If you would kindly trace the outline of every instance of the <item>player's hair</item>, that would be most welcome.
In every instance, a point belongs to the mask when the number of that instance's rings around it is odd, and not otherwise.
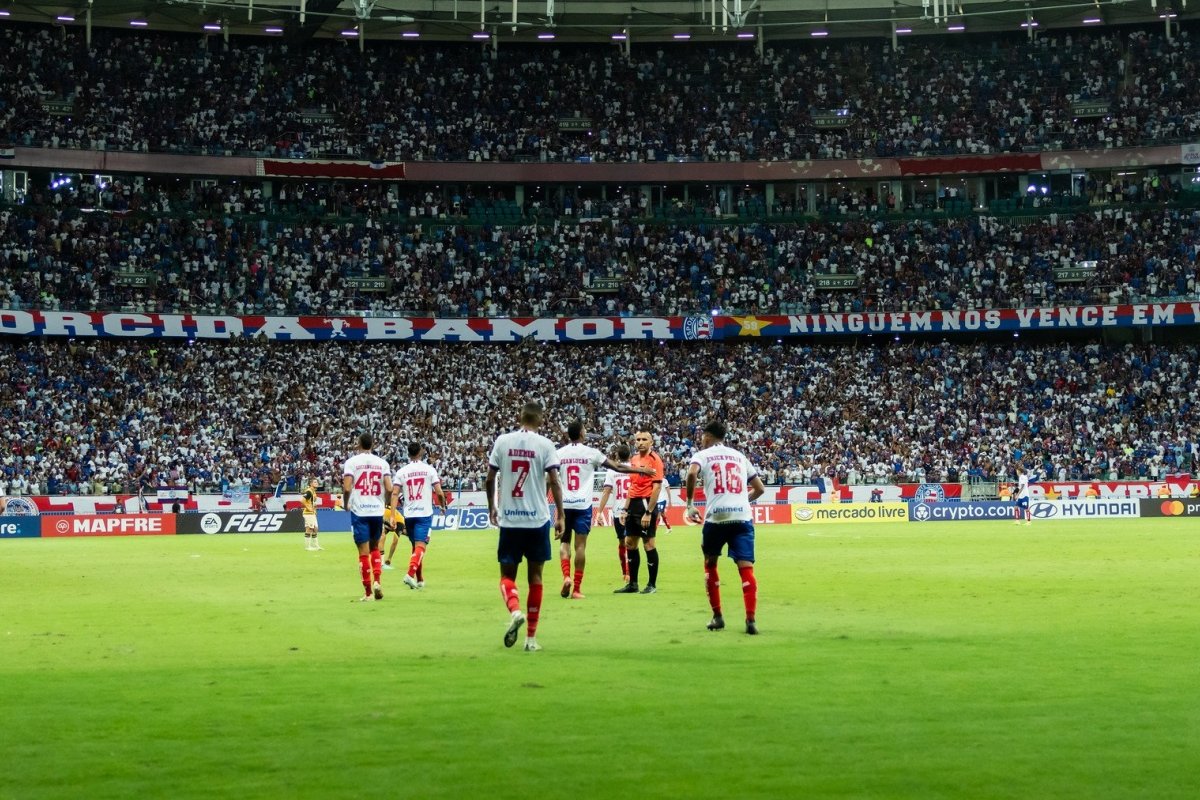
[[[419,456],[424,446],[419,442],[413,441],[408,444],[407,448],[408,456],[411,458],[415,458]]]
[[[617,444],[616,450],[616,454],[619,461],[624,461],[629,459],[631,455],[631,449],[626,443]]]
[[[361,450],[369,450],[373,448],[374,444],[373,436],[369,433],[363,433],[358,436],[358,445]]]
[[[567,433],[569,440],[573,442],[578,441],[582,438],[584,424],[582,420],[577,419],[568,424]]]
[[[543,409],[540,403],[533,401],[529,401],[524,404],[521,409],[520,420],[522,424],[531,425],[535,425],[540,424],[543,416]]]
[[[702,430],[718,440],[723,440],[727,432],[726,426],[719,420],[710,420]]]

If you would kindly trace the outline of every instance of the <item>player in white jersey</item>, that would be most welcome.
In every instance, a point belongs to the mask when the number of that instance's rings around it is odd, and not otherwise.
[[[383,514],[390,501],[392,509],[396,509],[396,499],[391,478],[391,470],[388,462],[371,452],[374,444],[372,434],[362,433],[358,440],[358,452],[346,461],[343,468],[343,503],[350,513],[353,539],[358,549],[361,575],[365,593],[361,600],[382,599],[381,584],[382,560],[379,545],[383,530]]]
[[[618,537],[618,552],[624,585],[629,583],[627,552],[625,544],[625,507],[628,495],[630,477],[610,470],[606,476],[596,513],[600,514],[606,506],[610,496],[614,497],[614,506],[612,516],[614,527]],[[616,461],[627,467],[631,452],[627,444],[619,444],[616,450]]]
[[[424,460],[427,449],[419,442],[410,442],[408,446],[409,462],[396,472],[395,483],[402,502],[405,521],[405,532],[412,545],[412,553],[407,574],[403,577],[403,582],[412,589],[424,588],[423,558],[430,541],[434,499],[444,515],[448,504],[436,469]]]
[[[611,460],[600,451],[583,443],[586,433],[582,420],[575,420],[568,425],[567,431],[569,443],[557,449],[564,487],[563,498],[565,527],[560,539],[559,557],[563,578],[561,593],[562,598],[584,599],[581,589],[586,561],[586,546],[593,518],[592,498],[595,469],[603,465],[611,474],[641,472],[649,474],[649,470],[637,469]],[[571,554],[572,534],[574,534],[574,571],[573,576]]]
[[[705,501],[702,535],[706,588],[713,616],[707,627],[711,631],[725,628],[721,607],[717,563],[723,548],[728,545],[728,556],[736,562],[740,574],[746,615],[746,633],[758,634],[756,622],[757,582],[754,573],[755,552],[752,502],[764,493],[765,488],[755,468],[741,452],[724,445],[726,429],[722,422],[715,420],[706,425],[701,436],[702,449],[694,454],[690,462],[686,481],[687,517],[693,522],[701,522],[701,514],[695,505],[695,491],[698,478],[703,482]]]
[[[510,613],[510,621],[504,637],[505,647],[512,647],[520,629],[528,621],[525,649],[532,652],[541,649],[535,639],[543,592],[542,577],[543,565],[551,556],[549,532],[551,517],[547,501],[548,487],[556,509],[554,524],[557,537],[564,531],[563,499],[558,476],[559,464],[557,452],[552,442],[537,432],[542,423],[543,413],[540,403],[526,402],[519,415],[520,429],[497,437],[489,458],[486,486],[490,522],[499,528],[498,560],[501,574],[500,585],[502,596]],[[518,566],[523,558],[528,559],[527,576],[528,581],[527,614],[522,614],[516,582]]]
[[[1016,503],[1014,524],[1020,524],[1023,516],[1027,526],[1031,524],[1031,514],[1030,501],[1031,497],[1030,484],[1036,482],[1036,476],[1024,467],[1018,464],[1017,469],[1018,485],[1015,497]]]

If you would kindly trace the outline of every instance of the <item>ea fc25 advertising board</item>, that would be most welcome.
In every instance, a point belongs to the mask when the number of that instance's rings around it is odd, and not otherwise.
[[[792,506],[792,518],[796,523],[807,524],[881,523],[886,522],[906,522],[909,518],[909,503],[886,503],[838,504],[796,504]]]
[[[149,514],[131,515],[100,515],[40,516],[41,535],[45,538],[146,535],[174,535],[176,531],[176,517],[172,515]]]
[[[178,534],[294,533],[304,532],[303,514],[297,510],[288,512],[216,512],[185,514],[178,518]]]

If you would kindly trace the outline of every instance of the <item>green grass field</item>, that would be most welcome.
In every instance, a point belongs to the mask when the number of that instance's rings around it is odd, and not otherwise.
[[[0,798],[525,798],[1155,798],[1194,798],[1200,790],[1200,522],[1130,521],[1013,525],[999,523],[759,528],[760,636],[708,631],[696,528],[660,536],[663,567],[656,596],[613,596],[619,578],[612,532],[594,533],[584,602],[559,599],[556,563],[550,565],[537,654],[502,648],[507,615],[498,595],[494,533],[440,533],[427,556],[427,589],[413,593],[387,572],[383,603],[357,604],[357,563],[347,534],[322,534],[324,553],[305,553],[300,534],[0,541]],[[737,623],[743,614],[736,570],[722,561],[726,618]]]

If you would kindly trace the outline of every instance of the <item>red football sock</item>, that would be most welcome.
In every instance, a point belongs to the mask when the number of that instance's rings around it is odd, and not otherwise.
[[[519,610],[520,605],[519,598],[519,593],[513,580],[503,576],[500,581],[500,589],[502,597],[506,604],[510,612]]]
[[[527,636],[531,638],[535,636],[539,618],[541,605],[543,594],[543,584],[534,584],[529,586],[527,601]]]
[[[420,571],[426,546],[423,542],[419,542],[414,545],[413,552],[409,562],[408,575],[412,577],[416,577]]]
[[[620,563],[621,563],[622,575],[627,575],[629,570],[628,565],[627,549],[623,544],[619,544],[618,550]]]
[[[571,577],[571,563],[569,558],[560,558],[560,566],[564,579]]]
[[[380,581],[382,570],[382,553],[378,550],[374,550],[370,552],[370,564],[373,577],[376,582]]]
[[[716,565],[709,566],[706,563],[704,567],[705,575],[705,586],[707,595],[714,615],[721,615],[721,605],[718,573],[718,569]]]
[[[369,594],[371,590],[371,567],[370,556],[367,554],[360,554],[359,558],[361,577],[364,589]]]
[[[744,567],[739,567],[739,573],[741,577],[743,594],[746,611],[746,618],[750,620],[755,618],[757,601],[757,582],[754,573],[753,565]]]
[[[574,570],[573,581],[573,588],[576,593],[580,591],[584,573],[584,570],[582,568]]]

